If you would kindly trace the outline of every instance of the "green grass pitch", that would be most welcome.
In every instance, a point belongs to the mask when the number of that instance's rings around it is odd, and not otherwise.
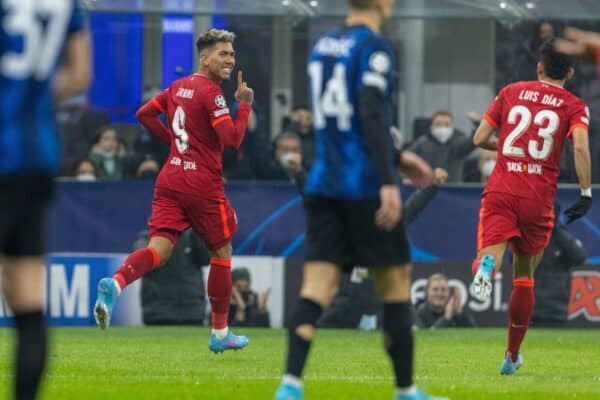
[[[200,399],[204,400],[271,399],[279,380],[284,361],[285,332],[280,330],[236,329],[237,333],[249,335],[251,344],[243,351],[214,355],[207,350],[208,328],[130,328],[114,327],[105,332],[92,328],[57,328],[52,330],[52,343],[48,373],[42,396],[43,400],[142,399]],[[416,382],[434,394],[450,396],[452,400],[499,399],[600,399],[600,332],[596,330],[530,330],[524,346],[525,365],[515,376],[499,376],[498,372],[507,333],[502,329],[451,330],[421,331],[416,334]],[[305,379],[305,397],[309,400],[351,399],[392,400],[393,385],[389,362],[380,345],[378,333],[324,330],[319,332],[310,356]],[[0,398],[8,398],[9,392],[12,331],[3,327],[0,331]]]

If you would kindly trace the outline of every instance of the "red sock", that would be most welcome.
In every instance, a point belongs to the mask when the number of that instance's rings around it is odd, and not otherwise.
[[[531,278],[519,278],[514,280],[513,287],[509,303],[509,326],[508,345],[507,352],[509,352],[513,361],[517,361],[519,349],[527,331],[532,313],[533,313],[535,304],[534,287],[534,280]]]
[[[141,277],[150,271],[156,268],[160,263],[160,258],[155,248],[147,247],[135,251],[128,256],[113,277],[117,282],[122,290],[128,285]]]
[[[212,311],[211,320],[213,329],[223,329],[228,327],[228,315],[231,298],[232,290],[231,259],[225,259],[211,258],[210,263],[210,269],[208,279],[207,290],[211,305]]]

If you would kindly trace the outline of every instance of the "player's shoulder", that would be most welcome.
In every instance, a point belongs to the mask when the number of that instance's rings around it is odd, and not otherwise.
[[[533,90],[537,84],[537,82],[535,81],[517,81],[508,84],[501,89],[501,93],[510,94],[514,93],[519,92],[522,90],[526,90],[530,89]]]
[[[572,107],[588,107],[586,102],[582,99],[573,93],[568,90],[565,89],[566,94],[565,95],[565,100],[568,105]]]
[[[209,93],[222,93],[221,87],[207,77],[203,75],[195,73],[178,79],[173,82],[170,86],[171,91],[178,90],[181,88],[185,88],[193,90],[196,92]]]
[[[364,51],[370,52],[377,51],[383,51],[388,53],[392,53],[392,47],[388,40],[384,37],[368,28],[364,27],[356,28],[357,43],[357,47]]]

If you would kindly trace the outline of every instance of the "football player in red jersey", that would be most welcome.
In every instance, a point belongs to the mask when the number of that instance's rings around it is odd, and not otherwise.
[[[498,156],[496,165],[484,189],[479,217],[478,238],[478,256],[473,265],[474,279],[470,289],[471,295],[481,301],[489,300],[492,289],[492,277],[499,268],[508,243],[513,251],[514,280],[509,305],[509,331],[507,349],[500,373],[509,375],[514,373],[523,363],[519,349],[527,330],[534,307],[534,272],[549,241],[554,221],[553,204],[564,142],[568,137],[573,142],[575,166],[581,189],[580,199],[565,212],[569,223],[585,214],[591,206],[591,173],[588,137],[589,109],[583,101],[564,89],[564,83],[573,76],[570,58],[554,50],[554,44],[551,40],[543,46],[537,67],[538,81],[517,82],[504,87],[490,106],[473,138],[475,145],[488,150],[497,150]],[[495,131],[499,132],[498,137],[492,136]]]
[[[224,146],[237,149],[242,142],[254,94],[243,80],[242,71],[237,72],[238,86],[234,97],[240,104],[236,119],[232,120],[220,83],[229,79],[235,67],[234,34],[224,30],[210,29],[197,40],[200,67],[198,72],[173,82],[169,87],[139,109],[136,116],[147,129],[171,147],[170,154],[157,179],[149,224],[151,238],[148,247],[131,253],[113,277],[101,279],[98,288],[98,299],[93,310],[97,324],[103,329],[108,328],[113,307],[120,292],[129,284],[168,260],[181,233],[191,227],[203,240],[209,249],[212,261],[206,287],[212,308],[212,332],[208,348],[215,353],[247,346],[249,340],[243,336],[236,336],[228,329],[227,320],[232,287],[231,270],[231,238],[237,229],[236,215],[225,195],[222,174],[222,154]],[[160,114],[167,116],[168,127],[159,118]]]

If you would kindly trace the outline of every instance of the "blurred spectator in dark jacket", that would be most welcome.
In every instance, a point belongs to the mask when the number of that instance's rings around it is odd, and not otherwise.
[[[541,46],[543,45],[546,40],[552,39],[555,35],[555,29],[552,23],[548,21],[543,21],[535,25],[532,37],[521,45],[518,56],[514,79],[516,81],[530,81],[537,80],[537,69],[536,67],[539,60]]]
[[[539,326],[564,326],[568,319],[568,307],[570,299],[572,274],[571,269],[584,264],[587,256],[580,240],[574,237],[559,220],[560,212],[560,205],[555,202],[555,223],[550,242],[543,254],[542,259],[534,274],[536,303],[534,313],[532,317],[532,324]]]
[[[475,325],[473,317],[463,310],[462,300],[460,295],[460,291],[449,288],[447,277],[439,272],[430,276],[427,282],[426,289],[426,300],[416,307],[416,325],[421,328],[463,327],[471,327]]]
[[[267,309],[267,304],[270,293],[270,289],[264,292],[260,296],[251,289],[251,278],[249,270],[243,267],[232,269],[232,298],[229,313],[229,322],[230,326],[270,327],[270,315]]]
[[[141,286],[141,301],[144,325],[203,325],[205,310],[205,287],[202,268],[209,264],[210,258],[205,245],[191,229],[183,232],[168,262],[163,266],[143,276]],[[149,239],[147,230],[143,230],[139,234],[134,246],[134,250],[147,246]]]
[[[303,157],[301,141],[299,136],[292,132],[284,132],[275,138],[273,158],[265,161],[259,170],[259,179],[270,180],[280,180],[293,181],[294,177],[289,168],[291,165],[298,162],[303,165]]]
[[[295,132],[300,138],[302,147],[303,161],[303,165],[306,170],[311,168],[315,158],[316,152],[316,148],[313,127],[313,116],[311,111],[306,105],[296,105],[293,109],[289,118],[289,121],[283,130],[289,132]]]
[[[429,132],[416,139],[407,149],[422,157],[432,168],[442,168],[448,172],[448,182],[460,182],[462,179],[462,175],[464,159],[475,149],[471,138],[454,128],[454,119],[449,111],[441,110],[434,113],[432,117]]]
[[[96,181],[98,176],[96,168],[92,161],[86,158],[77,161],[71,175],[79,181]]]
[[[552,23],[548,21],[542,21],[535,25],[531,38],[523,43],[519,50],[517,57],[517,62],[514,71],[513,81],[532,81],[537,80],[537,64],[539,60],[541,47],[545,42],[553,39],[556,35],[558,30],[556,26]],[[575,73],[572,78],[565,84],[565,88],[580,97],[583,95],[582,90],[584,85],[589,85],[590,78],[593,79],[582,72],[581,64],[576,61],[573,66],[575,69]]]
[[[108,125],[100,128],[97,137],[97,141],[92,147],[90,154],[90,159],[95,165],[98,172],[98,176],[102,179],[115,181],[122,179],[125,160],[125,153],[120,141],[117,131],[112,126]]]
[[[223,161],[224,177],[228,180],[251,180],[257,178],[257,166],[264,159],[268,159],[269,144],[269,140],[260,127],[258,115],[253,107],[249,114],[247,128],[241,145],[238,150],[226,148],[223,153]],[[232,108],[232,116],[234,119],[237,111],[237,105]]]
[[[147,129],[140,125],[139,133],[134,142],[133,147],[136,157],[133,161],[133,165],[138,165],[143,160],[149,157],[157,161],[160,166],[162,166],[168,157],[171,148],[164,143],[155,136],[150,133]],[[156,95],[160,93],[161,89],[157,87],[146,87],[143,96],[142,104],[144,104],[152,99]],[[164,115],[161,115],[160,118],[166,126],[169,126]]]
[[[138,166],[136,170],[136,177],[139,179],[150,179],[155,180],[158,175],[160,171],[160,167],[156,160],[151,158],[147,158],[141,162]]]

